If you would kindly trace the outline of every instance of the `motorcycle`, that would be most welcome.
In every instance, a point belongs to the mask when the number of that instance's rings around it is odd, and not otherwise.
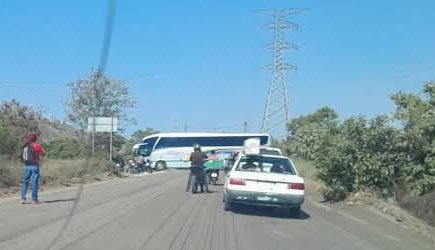
[[[219,175],[219,170],[218,170],[212,169],[214,170],[208,170],[207,173],[209,184],[216,185]]]
[[[205,164],[208,181],[209,184],[216,185],[217,182],[219,178],[219,174],[221,169],[223,169],[224,165],[224,163],[222,160],[218,160],[214,159],[215,160],[210,160]]]
[[[144,163],[140,164],[133,160],[129,160],[129,172],[132,174],[136,174],[141,173],[146,171],[148,173],[153,173],[152,165],[150,160],[146,160]]]
[[[123,172],[124,168],[124,161],[121,157],[117,157],[112,159],[112,164],[113,170],[115,174],[119,174]]]

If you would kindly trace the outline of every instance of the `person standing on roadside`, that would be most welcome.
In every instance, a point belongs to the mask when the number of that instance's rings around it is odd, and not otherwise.
[[[36,142],[38,136],[34,133],[28,133],[25,143],[22,148],[21,157],[22,161],[24,165],[22,186],[21,195],[21,204],[24,204],[26,201],[26,197],[28,185],[30,180],[32,181],[32,196],[31,194],[33,204],[39,204],[38,195],[38,188],[40,172],[40,155],[45,154],[45,150],[43,148],[40,144]]]

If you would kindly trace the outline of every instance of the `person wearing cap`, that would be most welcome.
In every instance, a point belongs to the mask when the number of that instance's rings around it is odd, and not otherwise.
[[[30,145],[33,149],[35,156],[32,162],[25,161],[24,164],[23,177],[21,193],[21,202],[23,205],[26,201],[26,197],[28,185],[30,180],[32,181],[32,193],[31,197],[34,204],[39,204],[38,195],[38,188],[40,172],[40,155],[45,154],[45,150],[43,148],[40,144],[36,142],[37,140],[37,135],[34,133],[28,133],[25,143],[22,148]]]

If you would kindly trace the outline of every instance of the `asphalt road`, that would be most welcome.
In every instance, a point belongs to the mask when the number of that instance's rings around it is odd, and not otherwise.
[[[399,223],[392,220],[367,207],[331,207],[318,202],[318,193],[308,193],[300,216],[293,218],[280,217],[271,209],[240,206],[233,212],[225,212],[223,208],[221,186],[211,186],[215,192],[208,194],[193,194],[185,192],[187,171],[175,170],[150,175],[106,181],[97,184],[85,185],[80,197],[76,196],[77,190],[41,194],[41,205],[19,204],[18,199],[0,200],[0,249],[49,249],[91,249],[220,249],[224,250],[243,249],[326,249],[341,250],[402,249],[406,250],[435,249],[435,245],[429,240],[407,229]],[[71,215],[72,207],[76,206],[75,212]]]

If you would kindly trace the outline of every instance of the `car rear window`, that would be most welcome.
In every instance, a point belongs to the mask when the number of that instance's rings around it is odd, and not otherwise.
[[[237,172],[238,171],[260,172],[269,173],[278,173],[285,174],[296,175],[294,167],[288,159],[284,158],[279,158],[260,156],[243,156],[236,167]]]

